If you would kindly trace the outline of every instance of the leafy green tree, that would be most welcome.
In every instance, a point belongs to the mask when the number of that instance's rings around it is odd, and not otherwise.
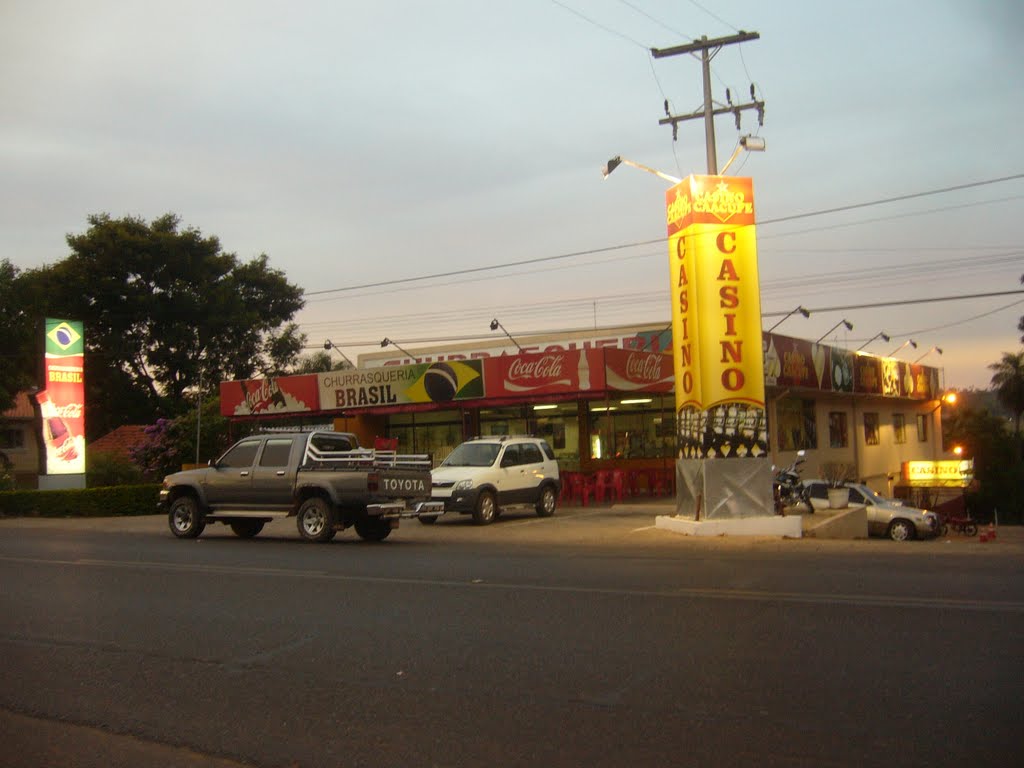
[[[1005,418],[1001,415],[992,413],[986,408],[958,407],[942,420],[946,445],[958,444],[964,448],[964,456],[973,460],[975,483],[967,493],[968,505],[973,515],[983,520],[991,520],[994,512],[998,511],[1000,522],[1024,522],[1024,465],[1017,456],[1014,447],[1015,440],[1008,430]]]
[[[292,318],[303,305],[302,289],[289,283],[281,271],[270,268],[266,254],[244,263],[233,254],[224,252],[218,239],[193,228],[181,228],[178,216],[169,213],[148,223],[137,217],[114,218],[104,214],[89,216],[87,232],[66,237],[72,255],[55,265],[25,274],[31,292],[47,315],[84,320],[86,332],[87,429],[91,438],[121,424],[150,422],[157,416],[172,417],[189,409],[187,394],[195,391],[214,392],[219,381],[282,374],[296,362],[305,340]]]
[[[1016,353],[1003,353],[1001,361],[988,366],[994,373],[991,380],[992,385],[1000,402],[1012,413],[1014,420],[1014,432],[1015,436],[1020,436],[1022,414],[1024,414],[1024,351]]]
[[[347,360],[336,360],[330,356],[329,351],[317,351],[310,355],[301,357],[294,367],[292,372],[295,374],[302,374],[326,372],[338,370],[347,370],[353,367]]]
[[[19,270],[6,259],[0,262],[0,413],[14,406],[15,395],[33,384],[38,363],[38,350],[42,329],[41,318],[36,318],[21,289]]]
[[[253,425],[237,425],[233,428],[229,421],[220,414],[219,398],[211,397],[203,401],[201,418],[194,408],[173,419],[159,419],[145,429],[146,441],[130,451],[132,459],[142,471],[147,479],[157,481],[167,474],[181,470],[183,465],[196,462],[198,453],[199,464],[219,456],[234,440],[248,433]],[[199,451],[196,445],[197,429],[197,418],[199,418]]]

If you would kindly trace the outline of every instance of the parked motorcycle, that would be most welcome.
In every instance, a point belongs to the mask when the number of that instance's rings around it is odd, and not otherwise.
[[[773,465],[772,469],[775,474],[773,478],[773,492],[777,514],[784,515],[787,507],[801,506],[813,514],[814,509],[809,497],[809,489],[803,485],[799,471],[799,466],[804,463],[805,451],[801,450],[797,452],[797,457],[792,464],[779,470]]]

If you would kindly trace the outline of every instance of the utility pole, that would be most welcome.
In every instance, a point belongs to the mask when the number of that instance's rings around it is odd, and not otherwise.
[[[663,49],[651,49],[651,53],[655,59],[700,51],[702,64],[704,104],[702,109],[686,115],[672,115],[669,110],[667,99],[665,103],[666,118],[659,119],[659,125],[671,124],[673,129],[673,141],[677,139],[678,123],[703,117],[705,125],[707,164],[708,175],[719,175],[715,142],[714,115],[731,113],[735,115],[737,130],[740,126],[740,116],[743,110],[757,109],[759,125],[763,124],[765,102],[756,100],[752,83],[750,89],[751,99],[749,103],[732,105],[731,94],[727,93],[728,104],[715,109],[711,93],[711,60],[723,46],[759,39],[759,33],[740,31],[738,34],[709,40],[706,35],[689,44]]]

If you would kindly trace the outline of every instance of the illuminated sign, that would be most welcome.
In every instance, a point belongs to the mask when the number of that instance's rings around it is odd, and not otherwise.
[[[742,457],[767,455],[763,354],[752,182],[749,178],[692,175],[667,192],[666,206],[672,298],[672,329],[678,438],[681,458]]]
[[[902,474],[904,482],[911,484],[938,485],[944,484],[963,485],[968,485],[973,477],[973,460],[945,460],[943,461],[912,461],[904,462],[902,466]]]
[[[43,441],[46,447],[46,475],[85,474],[84,357],[84,330],[82,322],[56,319],[45,319],[45,389],[34,395],[41,412]]]

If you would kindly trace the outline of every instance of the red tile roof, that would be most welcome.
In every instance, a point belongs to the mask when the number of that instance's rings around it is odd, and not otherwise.
[[[129,449],[138,445],[146,440],[145,425],[124,425],[90,443],[88,447],[88,452],[105,452],[131,461]]]
[[[0,418],[13,419],[35,419],[35,412],[26,392],[18,392],[15,397],[15,403],[12,408],[0,413]]]

